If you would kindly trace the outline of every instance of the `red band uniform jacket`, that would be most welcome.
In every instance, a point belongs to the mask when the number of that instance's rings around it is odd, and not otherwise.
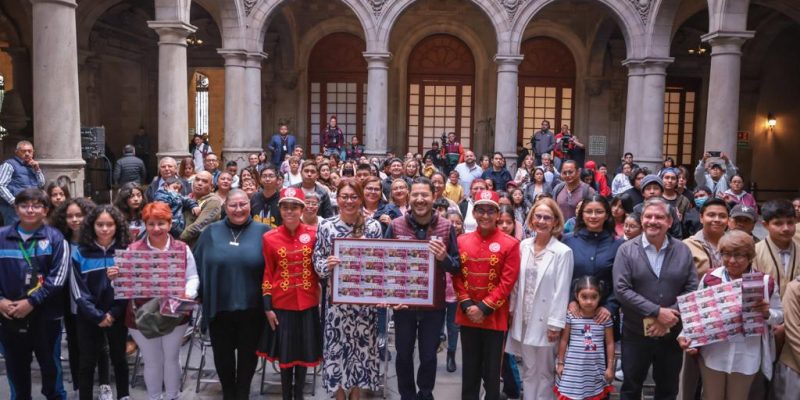
[[[460,250],[461,272],[453,275],[453,285],[461,311],[456,314],[456,323],[460,325],[491,330],[504,331],[508,330],[509,309],[508,298],[518,278],[520,261],[519,241],[497,229],[486,237],[482,237],[479,231],[464,234],[458,237],[458,246]],[[478,306],[483,312],[485,317],[482,323],[476,324],[467,317],[466,310],[473,305]]]
[[[295,235],[291,236],[285,227],[281,226],[268,232],[263,235],[262,245],[265,262],[264,279],[262,285],[262,292],[265,310],[279,309],[283,310],[300,311],[317,306],[319,302],[319,279],[314,269],[312,261],[313,250],[316,242],[316,231],[305,224],[300,224],[296,230]]]

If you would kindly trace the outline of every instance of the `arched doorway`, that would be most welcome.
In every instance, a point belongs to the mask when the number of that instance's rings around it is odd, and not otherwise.
[[[472,138],[475,67],[474,59],[472,53],[465,43],[452,35],[436,34],[427,37],[419,42],[409,56],[408,69],[408,152],[421,153],[430,148],[433,141],[439,139],[443,133],[456,132],[458,139],[465,148],[471,148]]]
[[[519,105],[518,138],[524,145],[528,144],[533,133],[540,128],[542,120],[548,120],[552,130],[559,132],[561,124],[567,124],[572,128],[574,101],[576,69],[574,58],[571,52],[561,41],[548,37],[533,37],[522,43],[521,50],[524,58],[519,67]]]
[[[367,64],[362,54],[366,48],[365,42],[359,37],[349,33],[333,33],[323,38],[314,46],[309,59],[309,135],[306,142],[310,144],[310,152],[319,153],[320,133],[325,127],[330,117],[336,116],[338,125],[344,131],[346,143],[355,135],[361,142],[366,120]]]

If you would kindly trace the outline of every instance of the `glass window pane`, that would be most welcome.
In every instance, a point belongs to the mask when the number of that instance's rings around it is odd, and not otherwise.
[[[462,85],[462,95],[466,96],[470,96],[472,93],[472,86],[470,85]]]
[[[562,96],[565,98],[571,98],[572,96],[572,89],[570,88],[563,88],[562,91]]]
[[[548,87],[547,89],[546,87],[546,94],[544,94],[548,97],[555,97],[556,95],[556,88],[552,87]]]
[[[447,86],[446,89],[446,95],[449,96],[455,96],[456,94],[456,86]]]
[[[410,85],[410,94],[414,95],[418,95],[419,93],[419,85],[417,84],[414,84]]]

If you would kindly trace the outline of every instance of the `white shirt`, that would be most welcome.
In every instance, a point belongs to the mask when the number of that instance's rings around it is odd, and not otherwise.
[[[465,162],[457,165],[455,169],[459,174],[459,181],[461,185],[465,191],[469,191],[470,186],[473,180],[482,176],[483,171],[481,167],[476,163],[470,168]]]
[[[654,245],[648,242],[646,235],[642,234],[641,236],[642,240],[642,244],[647,257],[649,262],[649,265],[656,276],[660,278],[660,274],[664,260],[665,256],[665,251],[669,243],[669,239],[665,238],[663,243],[660,249],[656,249]]]
[[[473,208],[474,206],[472,201],[468,200],[467,204],[467,208],[464,216],[464,229],[465,233],[469,233],[477,230],[478,224],[473,215]]]

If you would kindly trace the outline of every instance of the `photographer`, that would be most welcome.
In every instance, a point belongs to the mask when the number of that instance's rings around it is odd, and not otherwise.
[[[581,149],[585,148],[584,144],[579,141],[571,132],[568,125],[564,124],[561,131],[555,135],[555,141],[556,143],[554,148],[555,164],[557,169],[560,169],[561,162],[568,160],[574,160],[576,149]]]
[[[67,398],[61,379],[62,375],[60,358],[61,320],[65,306],[63,288],[69,269],[69,249],[61,233],[56,229],[43,223],[49,208],[47,195],[37,188],[29,188],[20,192],[15,199],[14,206],[20,222],[0,228],[0,249],[7,254],[0,261],[0,343],[2,343],[11,391],[19,399],[31,399],[31,355],[35,353],[41,372],[42,394],[47,398]]]

